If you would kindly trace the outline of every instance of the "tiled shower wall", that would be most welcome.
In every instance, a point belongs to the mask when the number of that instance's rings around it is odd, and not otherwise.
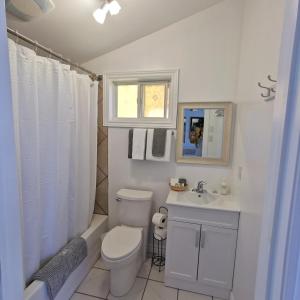
[[[100,81],[99,84],[98,109],[98,132],[97,155],[97,180],[96,197],[94,213],[101,214],[108,215],[108,129],[103,126],[103,81]]]

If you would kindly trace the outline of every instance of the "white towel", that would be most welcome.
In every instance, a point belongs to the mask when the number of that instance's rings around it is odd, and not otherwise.
[[[162,157],[155,157],[152,155],[152,151],[153,135],[154,129],[148,129],[147,136],[147,143],[146,156],[146,160],[158,161],[163,162],[169,162],[170,160],[171,153],[172,137],[172,131],[174,130],[167,130],[166,138],[165,151],[165,155]]]
[[[134,129],[133,132],[132,152],[132,159],[140,160],[144,160],[145,158],[145,151],[146,143],[147,129]]]

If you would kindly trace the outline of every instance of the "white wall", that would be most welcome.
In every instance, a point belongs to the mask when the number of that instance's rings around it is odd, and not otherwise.
[[[147,188],[154,191],[156,206],[162,204],[166,197],[168,190],[167,182],[170,176],[186,176],[191,184],[200,179],[205,179],[212,185],[217,185],[223,176],[228,177],[232,175],[233,191],[240,199],[242,208],[234,285],[235,300],[253,300],[259,240],[268,162],[268,156],[271,136],[272,102],[266,103],[260,97],[261,90],[257,86],[257,81],[263,81],[269,73],[276,78],[283,13],[283,0],[224,0],[219,4],[126,46],[90,61],[85,65],[96,72],[176,68],[180,68],[180,80],[179,101],[238,101],[238,106],[233,167],[222,168],[176,164],[174,160],[168,164],[132,161],[127,159],[127,129],[109,128],[109,135],[109,205],[112,225],[115,221],[114,208],[114,197],[116,190],[123,186]],[[238,178],[238,169],[242,167],[242,178]]]
[[[264,193],[267,182],[267,172],[271,138],[271,129],[273,114],[273,102],[264,102],[260,96],[261,90],[257,85],[258,80],[270,85],[266,78],[269,73],[276,79],[278,65],[283,16],[283,0],[245,0],[244,13],[242,32],[241,53],[238,81],[237,96],[238,104],[233,173],[234,190],[240,199],[242,212],[241,214],[237,256],[233,293],[236,300],[254,300],[255,285],[257,264],[264,200]],[[239,167],[242,167],[242,179],[238,178]]]
[[[128,45],[97,58],[84,65],[90,69],[100,74],[109,71],[147,70],[156,69],[180,68],[179,102],[194,101],[234,101],[236,89],[240,40],[241,14],[242,5],[239,0],[225,0],[218,4],[157,32],[136,41]],[[212,186],[217,186],[223,177],[231,177],[231,167],[213,167],[176,164],[173,156],[171,163],[160,163],[144,161],[135,161],[127,159],[128,129],[114,128],[109,128],[109,212],[111,225],[115,223],[114,196],[117,190],[122,187],[138,187],[153,190],[156,207],[164,203],[169,190],[168,186],[169,176],[187,177],[189,183],[193,184],[201,179],[206,180]]]

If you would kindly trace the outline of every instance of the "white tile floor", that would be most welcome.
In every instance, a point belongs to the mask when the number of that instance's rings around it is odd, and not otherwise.
[[[163,281],[164,275],[163,271],[159,272],[157,267],[153,266],[151,268],[151,259],[149,259],[145,262],[140,271],[134,285],[127,295],[120,297],[115,297],[110,294],[109,289],[109,271],[104,266],[100,258],[80,285],[76,292],[71,298],[71,300],[93,300],[97,299],[120,300],[221,300],[213,297],[203,295],[180,290],[164,286]]]

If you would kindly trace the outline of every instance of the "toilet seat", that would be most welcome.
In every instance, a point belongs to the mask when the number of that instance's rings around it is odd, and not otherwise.
[[[129,256],[138,249],[142,242],[142,228],[137,228],[125,226],[116,226],[107,233],[103,240],[102,247],[102,254],[111,261],[120,260],[124,258]]]

